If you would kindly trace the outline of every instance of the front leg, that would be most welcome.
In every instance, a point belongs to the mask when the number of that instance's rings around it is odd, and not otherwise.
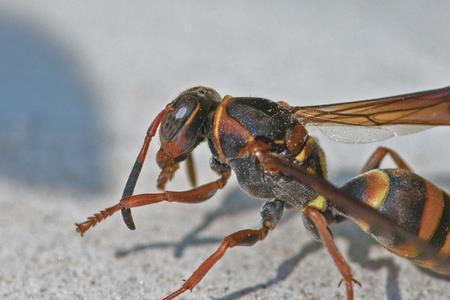
[[[119,203],[100,212],[90,217],[84,222],[80,223],[76,223],[76,231],[82,235],[90,228],[94,226],[99,222],[110,216],[119,210],[129,209],[133,207],[143,206],[145,205],[157,203],[162,201],[188,203],[198,203],[206,200],[210,198],[220,189],[224,187],[231,173],[230,169],[224,168],[220,174],[220,178],[216,180],[188,191],[167,191],[162,193],[146,194],[127,196],[121,199]]]
[[[192,291],[192,290],[201,280],[206,274],[224,255],[228,249],[237,246],[252,246],[258,241],[262,241],[267,235],[270,229],[274,228],[281,217],[283,212],[284,202],[277,200],[265,202],[261,209],[261,215],[262,223],[260,228],[255,230],[251,229],[247,229],[241,230],[225,237],[223,241],[216,251],[205,260],[192,274],[184,283],[180,288],[162,300],[171,300],[188,290]]]

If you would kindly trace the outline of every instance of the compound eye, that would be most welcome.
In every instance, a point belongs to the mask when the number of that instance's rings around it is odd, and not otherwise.
[[[189,98],[185,99],[181,99],[175,102],[173,106],[171,111],[166,115],[162,121],[160,129],[160,136],[162,141],[167,142],[171,141],[177,134],[186,122],[195,109],[197,105],[197,101],[193,98]]]

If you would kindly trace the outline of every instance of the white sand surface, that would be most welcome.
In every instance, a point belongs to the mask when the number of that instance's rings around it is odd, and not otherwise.
[[[100,224],[80,239],[73,226],[98,210],[116,203],[149,123],[162,107],[184,89],[199,84],[215,87],[222,95],[259,96],[301,105],[379,97],[450,85],[450,50],[449,2],[391,1],[373,2],[347,1],[334,4],[303,1],[176,1],[94,1],[0,1],[0,299],[157,299],[174,290],[213,251],[224,236],[234,231],[258,225],[260,201],[250,198],[240,191],[233,176],[230,184],[209,201],[196,205],[162,204],[133,210],[138,230],[129,232],[118,214]],[[231,249],[194,290],[183,295],[180,299],[345,299],[344,288],[336,288],[340,278],[334,265],[324,249],[310,239],[297,214],[291,211],[265,241],[254,246]],[[339,225],[334,231],[337,243],[363,287],[355,287],[355,299],[450,299],[450,281],[422,271],[407,261],[391,255],[352,224]],[[342,145],[317,134],[329,158],[330,178],[338,184],[355,175],[377,145],[387,145],[398,150],[416,171],[449,191],[450,141],[448,128],[439,128],[417,134],[368,145]],[[154,192],[158,169],[154,159],[158,143],[156,139],[135,192]],[[203,144],[195,153],[200,182],[211,180],[215,176],[208,168],[209,151]],[[185,172],[180,171],[168,188],[179,190],[188,189]]]

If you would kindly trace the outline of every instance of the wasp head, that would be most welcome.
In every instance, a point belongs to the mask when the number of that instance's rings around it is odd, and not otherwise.
[[[166,107],[164,116],[161,121],[159,133],[161,145],[157,155],[157,161],[162,170],[158,182],[158,187],[163,188],[166,181],[171,178],[174,171],[178,168],[177,164],[187,158],[197,145],[205,139],[207,132],[207,125],[209,121],[209,117],[217,106],[221,99],[220,95],[213,89],[201,86],[197,86],[189,89],[183,92],[173,101]]]

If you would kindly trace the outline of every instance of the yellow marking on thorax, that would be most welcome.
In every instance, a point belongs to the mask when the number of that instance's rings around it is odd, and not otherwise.
[[[281,140],[277,140],[273,141],[276,143],[274,144],[282,145],[286,142],[282,139]]]
[[[219,160],[224,163],[225,162],[225,158],[223,150],[220,144],[220,121],[223,115],[226,104],[232,97],[228,95],[226,96],[225,96],[216,109],[215,114],[213,120],[213,133],[212,135],[214,144],[219,156]]]
[[[302,162],[305,160],[306,156],[306,147],[303,147],[302,151],[298,154],[295,158],[297,161]]]
[[[300,162],[304,162],[307,158],[314,143],[314,139],[313,138],[308,136],[308,137],[302,149],[299,154],[295,157],[296,160]]]
[[[323,212],[325,211],[327,207],[326,204],[326,199],[322,195],[318,195],[315,199],[312,200],[307,203],[307,207],[312,207],[317,209]]]

